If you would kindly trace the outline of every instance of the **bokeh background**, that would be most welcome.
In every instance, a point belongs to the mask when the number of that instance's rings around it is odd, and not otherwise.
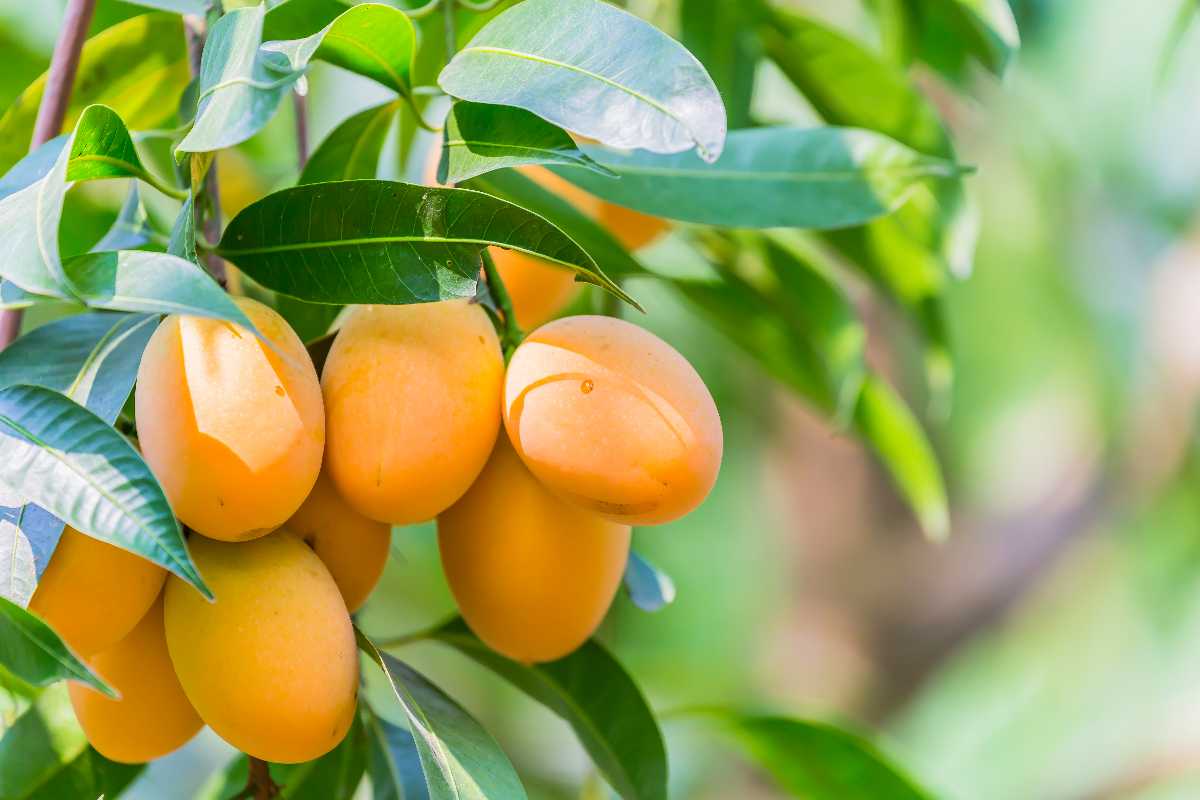
[[[620,597],[601,633],[667,718],[674,797],[705,799],[774,797],[773,788],[710,735],[669,710],[719,704],[840,720],[873,732],[885,750],[940,796],[964,800],[1200,797],[1200,455],[1195,427],[1200,365],[1200,27],[1177,34],[1180,0],[1012,0],[1023,38],[1022,52],[1002,83],[980,71],[951,93],[931,74],[916,74],[949,121],[963,161],[979,168],[968,184],[982,214],[975,273],[953,287],[948,308],[957,373],[948,413],[924,415],[943,463],[952,498],[954,536],[946,546],[929,545],[865,448],[818,418],[654,284],[629,286],[650,311],[643,321],[692,359],[718,400],[726,431],[726,458],[716,490],[702,508],[681,522],[636,533],[635,547],[673,577],[679,594],[673,606],[650,616]],[[574,798],[589,780],[588,762],[563,723],[454,653],[418,644],[403,653],[481,718],[522,769],[534,798]],[[392,561],[360,624],[382,637],[422,628],[453,613],[430,525],[395,530]],[[0,108],[45,69],[62,12],[62,0],[0,0]],[[225,202],[230,213],[296,177],[289,105],[268,129],[220,163]],[[152,767],[127,797],[203,798],[205,780],[228,761],[232,752],[209,733]],[[910,331],[894,310],[863,295],[872,335],[871,360],[896,380],[917,408],[922,408]],[[314,143],[348,114],[385,99],[368,83],[318,64],[309,81]],[[125,188],[93,183],[70,196],[63,250],[82,252],[108,228]],[[805,105],[766,67],[757,75],[755,109],[762,118],[804,122]],[[801,5],[870,43],[879,36],[858,0],[815,0]],[[394,177],[414,175],[422,156],[388,148],[383,166]],[[629,0],[628,7],[671,27],[671,0]],[[95,29],[141,11],[114,0],[99,0]],[[667,267],[680,251],[667,239],[644,254]]]

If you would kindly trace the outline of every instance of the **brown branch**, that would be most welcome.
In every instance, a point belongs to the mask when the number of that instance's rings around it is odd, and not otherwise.
[[[59,37],[55,46],[43,95],[36,120],[30,150],[35,149],[61,132],[80,59],[81,52],[94,11],[95,0],[69,0]],[[0,351],[19,336],[22,314],[21,309],[11,309],[0,312]]]
[[[247,782],[244,788],[230,800],[270,800],[280,796],[280,788],[271,777],[268,763],[257,758],[248,756],[248,773]]]
[[[196,215],[197,229],[201,231],[203,239],[209,242],[218,242],[221,235],[221,216],[219,187],[217,173],[217,157],[213,155],[202,185],[197,193],[194,211]],[[197,17],[186,14],[184,21],[191,71],[194,76],[200,76],[206,32],[206,23]],[[209,272],[223,288],[227,283],[226,265],[216,253],[207,252],[201,258]]]

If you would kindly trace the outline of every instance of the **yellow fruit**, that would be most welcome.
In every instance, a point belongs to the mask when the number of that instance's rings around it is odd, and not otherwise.
[[[580,285],[574,279],[574,273],[565,267],[516,251],[493,247],[490,251],[501,279],[510,296],[518,325],[526,331],[551,319],[568,305],[579,291]]]
[[[340,496],[326,474],[322,473],[306,501],[284,527],[308,544],[327,567],[338,586],[349,611],[354,612],[360,608],[378,582],[384,570],[390,545],[391,530],[389,525],[364,517],[349,506]]]
[[[228,541],[248,540],[264,535],[284,523],[304,501],[320,470],[324,440],[324,415],[318,378],[302,342],[280,315],[255,300],[236,298],[238,304],[265,337],[273,342],[285,359],[243,329],[229,323],[198,317],[171,315],[160,325],[148,344],[139,369],[135,400],[139,440],[145,459],[164,488],[173,509],[183,523],[205,536]]]
[[[193,536],[189,544],[196,565],[217,598],[209,604],[195,589],[175,577],[168,581],[165,591],[166,636],[171,659],[189,700],[208,725],[232,746],[260,759],[280,763],[297,763],[317,758],[335,747],[345,735],[355,713],[358,667],[353,628],[336,583],[314,552],[291,533],[282,531],[247,543],[224,543]]]
[[[81,533],[67,525],[29,603],[29,608],[48,623],[78,655],[88,656],[111,647],[128,634],[147,613],[161,589],[167,573],[163,568],[135,554]]]
[[[92,746],[108,759],[125,763],[143,763],[168,754],[184,744],[204,725],[185,695],[170,660],[164,635],[162,600],[152,605],[140,622],[118,643],[89,659],[92,670],[121,695],[114,700],[83,684],[74,682],[69,683],[69,695],[77,718]]]
[[[600,624],[620,584],[628,555],[631,531],[628,526],[612,522],[563,502],[533,478],[502,434],[485,469],[465,496],[438,518],[438,537],[444,571],[464,618],[478,637],[499,653],[523,663],[549,661],[565,656],[581,645]]]
[[[328,423],[327,470],[342,497],[362,514],[382,522],[405,524],[431,519],[462,496],[485,464],[498,432],[504,364],[497,336],[483,308],[462,300],[399,306],[365,306],[354,309],[347,317],[331,349],[321,377]]]
[[[630,323],[609,317],[575,316],[553,321],[530,334],[514,353],[507,371],[504,409],[506,430],[523,461],[541,481],[570,502],[623,523],[645,525],[667,522],[688,513],[705,499],[718,474],[723,444],[721,424],[713,399],[695,370],[678,352],[654,335]]]

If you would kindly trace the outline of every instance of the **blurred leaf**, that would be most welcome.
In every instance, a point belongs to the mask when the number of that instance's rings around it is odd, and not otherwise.
[[[617,148],[640,148],[661,153],[673,153],[695,148],[703,160],[712,162],[721,154],[726,133],[726,119],[719,92],[701,64],[682,46],[643,20],[599,0],[526,0],[494,18],[450,61],[437,80],[446,93],[463,100],[524,108],[563,128]]]
[[[900,397],[881,378],[871,375],[864,384],[855,413],[855,427],[880,458],[900,492],[915,511],[927,537],[934,540],[943,540],[948,536],[950,523],[945,486],[936,456],[919,423]]]
[[[729,128],[734,130],[751,127],[750,111],[757,61],[761,53],[761,46],[755,35],[754,25],[764,12],[763,0],[682,0],[679,11],[683,44],[702,62],[718,88],[727,111]]]
[[[423,769],[431,800],[505,800],[526,798],[526,794],[512,765],[491,736],[456,703],[418,673],[390,655],[380,651],[356,628],[360,649],[382,669],[411,726]]]
[[[482,247],[494,245],[516,249],[570,267],[581,277],[632,303],[628,296],[599,270],[592,258],[564,233],[531,212],[488,195],[469,190],[432,188],[394,182],[365,180],[300,186],[274,193],[245,209],[227,226],[218,251],[264,287],[301,299],[326,303],[373,303],[396,304],[475,296]]]
[[[1169,29],[1159,62],[1158,78],[1160,85],[1170,73],[1186,35],[1200,17],[1200,3],[1195,0],[1179,0],[1179,7]]]
[[[769,773],[790,795],[808,800],[932,800],[932,796],[917,786],[879,750],[864,738],[829,724],[775,716],[754,716],[714,710],[704,712],[703,717],[716,723],[719,728],[739,744],[753,762]]]
[[[93,252],[112,250],[133,249],[143,246],[152,240],[154,232],[149,222],[149,218],[137,184],[134,182],[113,224],[103,238],[92,248]]]
[[[657,568],[631,549],[623,579],[625,587],[632,602],[643,611],[655,612],[674,602],[676,589],[671,577]]]
[[[422,770],[420,756],[415,739],[409,731],[392,724],[374,714],[369,714],[365,725],[370,742],[369,768],[374,800],[426,800],[429,796]]]
[[[986,68],[998,76],[1003,74],[1020,45],[1020,34],[1008,0],[909,0],[915,4],[920,25],[924,30],[922,55],[927,56],[931,42],[936,46],[961,48],[976,59]],[[940,59],[933,57],[934,66],[939,66]]]
[[[664,800],[667,796],[667,761],[662,736],[654,716],[637,686],[617,661],[599,644],[589,641],[569,656],[549,663],[522,665],[497,654],[475,637],[461,619],[455,619],[434,633],[432,638],[452,646],[505,679],[562,718],[571,726],[598,769],[625,800]]]
[[[0,279],[0,308],[4,309],[15,308],[27,308],[40,302],[49,302],[57,299],[38,295],[27,292],[8,280]]]
[[[83,49],[63,128],[70,130],[85,107],[95,104],[109,105],[132,129],[151,129],[168,121],[174,115],[177,100],[189,81],[189,70],[182,23],[177,15],[154,13],[135,17],[109,28],[87,41]],[[45,74],[26,89],[0,120],[0,172],[6,171],[26,155],[46,80]]]
[[[762,228],[776,227],[835,228],[858,224],[888,213],[900,206],[920,183],[933,179],[957,179],[961,169],[951,161],[922,155],[882,135],[870,131],[841,128],[764,128],[731,132],[722,158],[716,164],[707,164],[691,153],[663,156],[645,153],[619,154],[586,147],[585,152],[621,176],[617,181],[577,169],[553,168],[556,173],[605,200],[655,216],[723,227]]]
[[[194,194],[189,190],[188,195],[181,208],[174,223],[170,234],[167,251],[170,254],[194,264],[199,264],[196,251],[195,208]]]
[[[180,313],[230,321],[252,331],[256,328],[242,311],[210,276],[194,263],[170,254],[135,250],[84,254],[66,261],[65,270],[77,295],[91,307],[99,309],[162,314]]]
[[[367,4],[349,8],[321,31],[300,40],[263,42],[264,6],[237,9],[222,17],[213,27],[206,44],[200,82],[200,106],[192,129],[179,145],[179,152],[202,152],[218,150],[244,141],[259,131],[274,114],[286,93],[300,78],[314,57],[372,79],[411,100],[411,72],[416,37],[408,17],[397,9],[378,4]]]
[[[306,184],[357,179],[371,179],[377,177],[380,155],[393,119],[399,106],[395,100],[369,108],[350,117],[337,126],[321,143],[313,153],[302,172],[297,184]]]
[[[610,177],[616,177],[582,153],[566,132],[524,109],[460,101],[453,105],[446,121],[445,137],[438,175],[439,183],[457,183],[494,170],[533,164],[554,164],[584,167]]]
[[[89,669],[87,665],[71,652],[54,631],[43,621],[31,612],[0,596],[0,662],[16,676],[35,686],[47,686],[55,682],[67,679],[78,680],[113,698],[119,695]]]
[[[76,719],[70,703],[66,683],[59,683],[42,692],[31,706],[0,737],[0,797],[4,800],[26,800],[41,787],[51,782],[58,773],[87,751],[87,740]]]
[[[202,18],[206,15],[209,3],[219,3],[219,0],[122,0],[122,2],[144,7],[174,12],[180,14],[189,14],[198,16]]]
[[[581,212],[571,203],[518,172],[511,170],[503,170],[472,179],[467,187],[498,197],[542,216],[567,234],[589,253],[609,274],[620,277],[646,273],[645,268],[607,229]]]
[[[78,530],[138,554],[169,569],[211,598],[189,555],[181,531],[162,490],[138,452],[102,419],[59,393],[40,387],[20,385],[0,389],[0,481],[29,501],[37,504]]]
[[[4,199],[14,193],[29,186],[45,177],[54,167],[60,155],[71,139],[68,134],[64,134],[51,139],[22,158],[0,178],[0,199]]]
[[[114,762],[104,757],[93,748],[89,747],[29,796],[28,800],[60,800],[66,798],[99,798],[114,800],[139,777],[146,768],[146,764],[129,764]]]

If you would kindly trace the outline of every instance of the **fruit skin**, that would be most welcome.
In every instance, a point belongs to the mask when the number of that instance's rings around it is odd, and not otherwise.
[[[164,633],[162,595],[129,633],[116,644],[89,659],[89,664],[100,677],[120,694],[120,699],[114,700],[81,683],[69,682],[68,691],[76,716],[90,743],[105,757],[123,763],[144,763],[172,752],[190,740],[204,724],[189,702],[180,684],[169,656]]]
[[[324,443],[324,415],[319,382],[304,345],[280,315],[248,297],[234,299],[260,331],[286,356],[286,361],[245,330],[224,321],[177,315],[168,316],[152,336],[141,361],[135,397],[139,440],[145,459],[162,485],[175,513],[187,526],[208,537],[228,541],[248,540],[267,534],[285,522],[303,502],[319,473]]]
[[[29,609],[46,621],[78,655],[89,656],[113,646],[131,631],[145,615],[159,594],[167,572],[156,564],[133,553],[79,532],[67,525],[29,603]]]
[[[529,330],[548,321],[569,305],[578,292],[581,285],[575,281],[573,272],[566,268],[518,251],[492,247],[490,251],[501,279],[510,296],[519,328]]]
[[[523,663],[550,661],[565,656],[583,644],[601,622],[621,582],[629,552],[631,529],[567,504],[543,487],[522,463],[505,436],[500,436],[489,463],[466,495],[438,518],[438,539],[444,571],[464,619],[480,639],[501,654]]]
[[[358,611],[382,576],[390,547],[391,529],[389,525],[361,516],[342,499],[326,473],[322,472],[308,498],[284,527],[311,547],[328,569],[337,584],[349,611]]]
[[[504,363],[495,329],[482,308],[463,299],[401,306],[363,306],[350,311],[330,351],[322,375],[328,426],[326,467],[341,496],[361,514],[384,523],[405,524],[430,520],[461,497],[486,463],[499,429]]]
[[[660,524],[683,516],[701,503],[716,480],[723,449],[722,427],[715,404],[699,375],[679,353],[656,336],[624,320],[598,316],[574,316],[554,321],[532,332],[517,349],[510,362],[506,379],[504,415],[507,432],[522,460],[541,481],[570,502],[623,523],[641,525]]]
[[[217,600],[209,604],[196,590],[176,577],[169,578],[165,591],[166,638],[171,659],[186,694],[203,720],[231,745],[259,759],[280,763],[297,763],[317,758],[335,747],[346,734],[355,712],[359,664],[351,622],[336,583],[314,552],[286,530],[246,543],[225,543],[194,536],[189,543],[192,556]]]

